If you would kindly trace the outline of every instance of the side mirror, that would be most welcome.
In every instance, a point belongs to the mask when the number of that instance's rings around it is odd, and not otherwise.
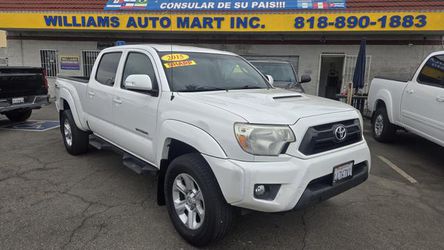
[[[153,90],[152,82],[151,78],[147,75],[141,74],[135,74],[133,75],[129,75],[126,79],[124,83],[126,89],[130,90],[145,91],[149,91]]]
[[[302,75],[300,81],[301,85],[303,83],[311,82],[311,76],[309,75]]]
[[[274,80],[272,76],[270,75],[266,75],[267,78],[270,84],[273,85],[274,84]]]

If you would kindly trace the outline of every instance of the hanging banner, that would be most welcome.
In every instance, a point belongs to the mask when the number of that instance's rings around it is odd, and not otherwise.
[[[388,12],[366,13],[277,13],[247,14],[243,13],[237,14],[233,13],[209,14],[187,14],[141,13],[106,13],[102,14],[80,13],[58,13],[54,12],[42,13],[2,13],[0,20],[0,29],[67,30],[112,31],[179,32],[286,32],[290,33],[313,32],[400,32],[419,32],[434,31],[443,32],[444,15],[440,12]]]
[[[160,11],[200,11],[204,10],[211,11],[234,11],[257,10],[285,10],[308,9],[342,9],[346,8],[346,0],[274,0],[221,0],[108,0],[108,2],[104,9],[107,10],[128,10],[132,11],[137,10]]]

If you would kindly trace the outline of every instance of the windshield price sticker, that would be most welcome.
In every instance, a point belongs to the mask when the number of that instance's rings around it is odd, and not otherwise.
[[[182,67],[196,65],[196,62],[193,60],[188,60],[186,61],[176,61],[165,63],[164,64],[165,68],[169,69],[170,68]]]
[[[179,61],[183,61],[189,59],[189,56],[185,54],[168,54],[161,57],[162,61],[173,62]]]
[[[335,17],[323,16],[313,16],[306,18],[301,16],[294,19],[294,27],[297,29],[325,29],[330,27],[337,29],[358,29],[356,28],[365,29],[370,27],[374,27],[382,29],[390,28],[394,29],[399,28],[424,28],[427,24],[427,15],[397,15],[389,16],[385,15],[379,18],[372,19],[371,17],[366,15],[358,16],[350,15],[352,16],[339,16]]]

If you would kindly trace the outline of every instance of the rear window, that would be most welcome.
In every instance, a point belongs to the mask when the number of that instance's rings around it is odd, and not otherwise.
[[[424,84],[444,88],[444,55],[438,55],[440,56],[435,56],[430,58],[425,65],[421,71],[418,77],[418,82]]]
[[[103,55],[99,64],[96,75],[96,81],[97,81],[102,84],[109,86],[113,86],[114,84],[118,66],[122,53],[120,52],[111,52],[113,53],[108,53]]]

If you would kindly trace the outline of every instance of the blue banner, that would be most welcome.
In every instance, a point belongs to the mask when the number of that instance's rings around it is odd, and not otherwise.
[[[251,0],[108,0],[108,2],[104,9],[107,10],[127,10],[132,11],[136,10],[161,11],[196,11],[200,10],[209,11],[225,11],[266,10],[286,10],[309,9],[342,9],[346,8],[346,0],[274,0],[257,0],[259,1]]]

